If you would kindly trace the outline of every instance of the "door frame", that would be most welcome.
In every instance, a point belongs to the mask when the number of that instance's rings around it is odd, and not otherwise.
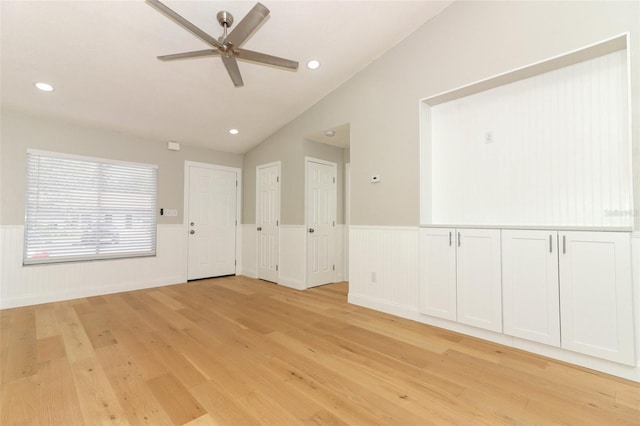
[[[305,259],[304,278],[305,288],[309,288],[308,275],[308,270],[309,266],[308,261],[308,244],[309,230],[308,215],[308,193],[309,171],[309,163],[313,162],[333,167],[334,176],[336,181],[334,187],[333,201],[334,205],[333,214],[335,224],[332,229],[333,229],[331,237],[331,248],[332,260],[335,266],[335,230],[337,223],[337,186],[338,182],[337,163],[312,157],[305,156],[305,170],[304,193],[304,220],[305,226],[304,230],[305,236],[304,253]],[[333,274],[332,282],[335,282],[336,276],[336,272],[334,269]]]
[[[349,264],[350,260],[349,251],[350,242],[349,233],[351,211],[350,213],[351,205],[350,199],[351,195],[351,171],[350,162],[346,162],[345,167],[344,178],[345,182],[344,189],[344,219],[345,219],[343,243],[343,280],[349,282]]]
[[[242,254],[241,240],[238,236],[238,231],[241,221],[241,206],[242,170],[241,168],[225,166],[214,164],[185,160],[184,167],[183,210],[183,240],[184,247],[183,249],[184,281],[187,282],[188,272],[188,262],[189,256],[188,249],[189,225],[188,227],[189,207],[190,173],[190,167],[196,167],[214,170],[231,172],[235,173],[236,179],[236,206],[235,253],[236,262],[235,269],[236,276],[241,269],[241,252]]]
[[[258,216],[259,194],[258,189],[259,169],[278,166],[279,177],[281,178],[282,172],[281,160],[263,164],[256,166],[255,209],[255,226],[257,229]],[[281,250],[280,239],[281,241],[280,231],[282,208],[282,193],[281,189],[282,181],[280,178],[278,181],[278,196],[279,200],[278,211],[278,220],[279,222],[277,235],[278,241],[278,265],[280,264],[281,258]],[[255,244],[256,276],[259,280],[259,267],[258,265],[260,252],[259,235],[256,229]],[[278,267],[277,273],[278,271],[276,284],[280,284],[280,270]]]

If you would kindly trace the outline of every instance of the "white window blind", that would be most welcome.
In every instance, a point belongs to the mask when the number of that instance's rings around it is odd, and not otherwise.
[[[84,157],[41,151],[27,150],[27,182],[25,206],[25,236],[23,264],[32,264],[156,255],[156,213],[157,166]]]

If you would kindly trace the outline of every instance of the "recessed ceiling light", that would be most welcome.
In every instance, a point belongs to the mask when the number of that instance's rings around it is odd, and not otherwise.
[[[325,135],[328,137],[332,137],[336,134],[335,130],[327,130],[326,132],[325,130]]]
[[[42,91],[49,92],[53,91],[54,89],[52,85],[42,82],[37,82],[33,85],[37,88]]]
[[[233,128],[229,130],[229,133],[233,135],[235,135],[239,133],[239,130],[234,128]]]
[[[318,68],[319,68],[320,64],[321,63],[317,60],[311,60],[307,63],[307,67],[310,69],[314,70]]]

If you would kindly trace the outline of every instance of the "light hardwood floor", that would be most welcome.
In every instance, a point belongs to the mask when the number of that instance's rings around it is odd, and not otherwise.
[[[462,424],[547,424],[604,425],[640,424],[640,388],[637,384],[443,330],[347,304],[347,283],[334,284],[300,292],[244,277],[232,277],[1,311],[1,424],[66,425],[99,424],[200,425],[306,424],[397,425]]]

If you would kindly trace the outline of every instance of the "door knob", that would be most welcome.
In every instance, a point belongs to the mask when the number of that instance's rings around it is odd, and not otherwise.
[[[262,231],[262,227],[257,227],[257,231]]]
[[[313,233],[316,231],[312,228],[310,228],[309,231],[309,233]]]
[[[195,234],[195,230],[190,230],[190,234]]]
[[[190,222],[190,226],[194,226],[194,222]]]

